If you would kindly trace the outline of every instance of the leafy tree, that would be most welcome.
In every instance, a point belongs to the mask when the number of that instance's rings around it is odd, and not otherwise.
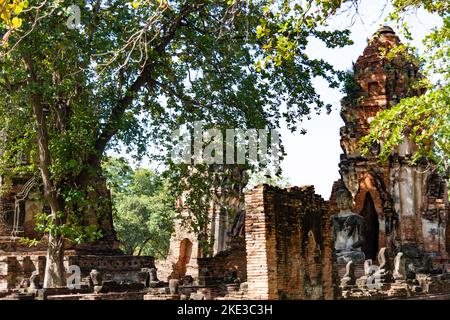
[[[7,47],[9,37],[14,30],[21,27],[22,23],[22,19],[19,16],[23,10],[28,8],[28,0],[0,0],[0,22],[1,20],[0,28],[7,30],[4,35],[2,40],[0,40],[0,44]]]
[[[8,47],[2,50],[0,60],[0,110],[3,138],[0,147],[4,151],[1,161],[2,172],[11,171],[20,174],[40,172],[46,200],[51,209],[51,214],[42,216],[40,229],[48,235],[48,251],[44,287],[65,286],[63,262],[65,241],[77,242],[97,239],[106,233],[101,224],[111,211],[102,183],[101,162],[108,149],[119,148],[141,157],[149,149],[167,148],[172,131],[185,122],[190,126],[197,119],[209,127],[228,128],[277,128],[283,116],[292,130],[312,108],[321,109],[324,105],[311,82],[314,77],[325,77],[333,87],[338,86],[338,75],[326,61],[307,56],[304,50],[310,37],[316,37],[332,48],[348,43],[348,32],[318,32],[319,23],[308,24],[294,39],[299,46],[289,47],[291,60],[279,61],[263,69],[256,67],[254,62],[267,56],[267,49],[256,29],[267,17],[266,7],[272,1],[172,0],[126,2],[122,0],[76,0],[32,0],[28,9],[20,13],[23,24],[8,35]],[[79,6],[81,14],[80,28],[71,30],[66,23],[73,13],[67,9],[74,4]],[[277,24],[291,23],[291,16],[278,15],[267,24],[276,31]],[[211,189],[201,187],[205,180],[193,179],[190,188],[207,192]],[[188,171],[180,168],[172,186],[177,186]],[[285,111],[278,108],[282,101],[286,102]],[[88,227],[85,221],[98,221]],[[166,161],[168,154],[160,153]]]
[[[169,241],[173,228],[173,221],[176,213],[174,205],[176,200],[173,194],[169,189],[168,183],[160,176],[148,169],[140,168],[133,170],[125,160],[111,158],[103,163],[104,174],[107,178],[108,185],[112,193],[114,213],[114,225],[123,249],[126,254],[149,255],[162,259],[166,257],[169,247]]]

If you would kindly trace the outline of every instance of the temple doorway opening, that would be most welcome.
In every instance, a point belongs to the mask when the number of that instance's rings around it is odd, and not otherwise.
[[[365,196],[364,205],[361,214],[365,219],[366,225],[366,233],[365,242],[363,248],[365,255],[366,259],[376,260],[379,249],[379,226],[378,215],[375,208],[370,192],[367,192]]]
[[[193,243],[188,239],[186,238],[182,240],[180,244],[179,257],[177,264],[178,274],[179,277],[183,277],[186,273],[187,266],[191,258]]]

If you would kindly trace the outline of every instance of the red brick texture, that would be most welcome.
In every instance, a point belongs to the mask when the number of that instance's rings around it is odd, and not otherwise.
[[[376,229],[377,237],[372,239],[372,243],[378,242],[377,248],[387,247],[394,252],[403,251],[409,259],[418,259],[424,253],[432,254],[438,260],[448,260],[449,240],[449,230],[448,223],[449,207],[446,181],[440,176],[430,171],[424,163],[412,164],[410,160],[417,147],[407,139],[397,148],[386,162],[380,163],[378,159],[379,145],[374,144],[369,154],[362,156],[359,140],[368,133],[371,121],[378,112],[392,107],[402,98],[416,95],[420,93],[410,85],[420,77],[417,63],[398,54],[393,58],[387,58],[385,54],[394,47],[400,44],[400,40],[391,28],[383,27],[371,38],[363,53],[357,60],[354,67],[354,78],[358,86],[357,90],[343,99],[341,114],[346,126],[340,129],[343,152],[339,166],[342,180],[354,197],[355,205],[354,211],[366,217],[368,221],[372,221],[370,229],[373,234]],[[334,195],[330,199],[331,214],[336,213]],[[370,209],[367,208],[367,202],[371,202]],[[375,211],[376,218],[372,218]]]
[[[336,282],[337,276],[332,249],[332,237],[327,203],[319,196],[314,193],[314,188],[310,187],[282,189],[265,185],[261,185],[248,192],[245,197],[246,209],[246,222],[247,276],[249,299],[335,299],[337,289]]]
[[[242,236],[233,240],[230,244],[229,249],[226,250],[219,253],[213,257],[205,258],[199,258],[197,259],[200,270],[206,267],[209,273],[209,278],[208,280],[214,283],[223,282],[224,278],[231,272],[235,272],[240,282],[245,282],[247,278],[247,268],[246,253],[245,240]]]

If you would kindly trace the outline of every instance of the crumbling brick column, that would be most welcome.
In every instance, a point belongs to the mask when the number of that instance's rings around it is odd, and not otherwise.
[[[316,195],[312,186],[297,188],[280,189],[266,185],[261,185],[248,192],[245,197],[246,211],[246,220],[245,224],[246,234],[248,299],[332,299],[336,298],[337,280],[336,266],[334,257],[328,205],[320,196]]]
[[[276,239],[274,227],[275,225],[273,205],[265,192],[265,185],[253,189],[245,195],[246,215],[245,228],[246,232],[245,236],[246,240],[247,256],[247,274],[248,290],[250,299],[278,299],[278,293],[276,275]]]

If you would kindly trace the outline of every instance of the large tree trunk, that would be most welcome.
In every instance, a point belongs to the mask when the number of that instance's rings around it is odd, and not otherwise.
[[[48,132],[46,118],[42,101],[42,97],[40,93],[31,93],[31,103],[37,126],[37,141],[39,152],[39,167],[43,183],[44,192],[44,196],[51,208],[52,216],[52,221],[55,225],[59,225],[65,221],[60,219],[57,216],[64,211],[64,204],[62,199],[59,194],[58,189],[51,177],[51,172],[50,168],[52,161],[50,153]],[[44,288],[62,287],[65,286],[64,253],[64,238],[60,235],[55,237],[50,234],[49,239],[44,280]],[[30,56],[24,56],[24,61],[29,73],[29,83],[35,85],[39,83],[38,79],[33,66],[33,62]]]
[[[50,288],[65,287],[66,285],[65,273],[64,262],[64,241],[60,238],[56,238],[51,235],[50,234],[48,244],[47,257],[45,270],[44,283],[43,288]]]

